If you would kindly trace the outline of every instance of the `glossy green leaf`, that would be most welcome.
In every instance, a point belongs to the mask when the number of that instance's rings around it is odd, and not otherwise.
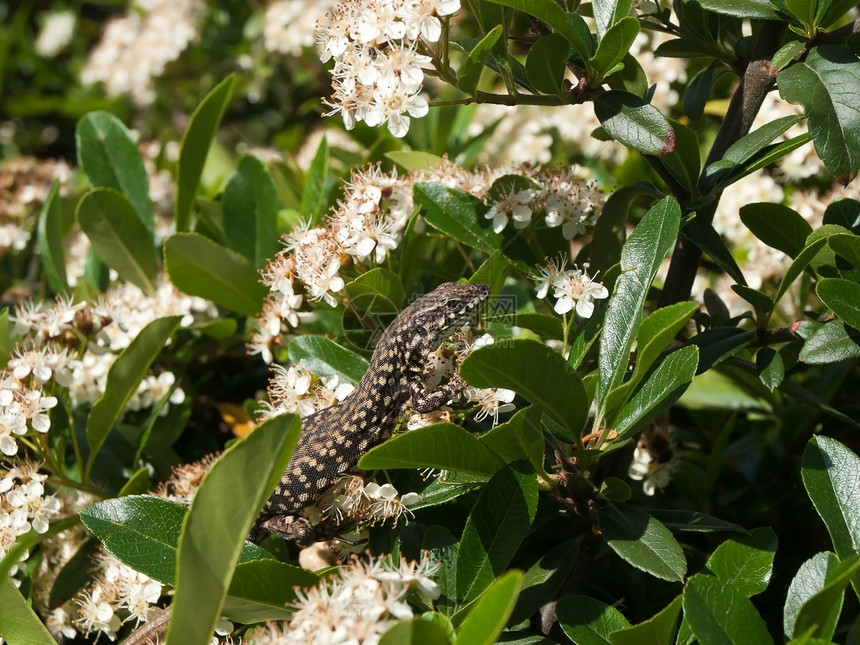
[[[555,31],[565,37],[571,46],[583,61],[587,61],[589,57],[587,47],[581,33],[574,27],[561,7],[553,0],[489,0],[494,3],[514,8],[534,16],[551,27]]]
[[[561,94],[562,86],[570,47],[566,39],[558,33],[551,33],[539,38],[531,47],[525,63],[526,72],[531,83],[536,90],[549,94]]]
[[[107,551],[125,564],[166,585],[174,585],[175,579],[177,547],[183,522],[188,511],[187,507],[174,501],[147,495],[131,495],[120,498],[113,498],[90,505],[80,512],[81,521],[102,543]],[[272,557],[265,551],[251,543],[247,543],[240,561]]]
[[[663,155],[673,151],[675,144],[675,136],[669,121],[658,109],[639,97],[623,91],[611,90],[597,97],[594,101],[594,110],[604,129],[616,140],[628,147],[645,155]]]
[[[422,616],[409,619],[397,621],[391,628],[387,629],[378,641],[379,645],[450,645],[451,641],[445,628],[436,620],[429,620]]]
[[[602,40],[609,29],[614,25],[625,18],[629,17],[632,6],[632,0],[593,0],[592,5],[592,9],[598,37]]]
[[[561,355],[540,342],[524,339],[516,339],[509,342],[496,344],[476,349],[460,365],[460,375],[473,386],[482,388],[499,387],[514,390],[532,403],[538,405],[560,423],[574,436],[579,436],[585,423],[588,407],[588,403],[581,378]]]
[[[246,561],[241,561],[236,565],[222,610],[222,614],[231,620],[247,624],[269,620],[288,620],[295,612],[288,606],[296,601],[296,589],[307,589],[316,585],[319,579],[316,575],[302,568],[268,558],[263,558]]]
[[[683,593],[683,606],[685,618],[699,642],[703,645],[732,645],[738,643],[749,645],[763,645],[773,643],[765,625],[752,603],[731,585],[727,585],[717,577],[698,574],[688,580]]]
[[[179,233],[171,236],[164,242],[164,257],[165,267],[172,283],[184,293],[208,299],[223,307],[248,316],[254,316],[260,311],[267,289],[259,283],[259,276],[252,262],[243,256],[220,245],[201,235],[193,233]]]
[[[815,257],[827,242],[827,238],[823,237],[812,241],[803,248],[786,271],[781,282],[776,295],[773,300],[774,303],[779,302],[792,284]]]
[[[833,224],[838,225],[843,227],[854,234],[860,234],[860,201],[849,198],[845,198],[832,201],[825,210],[823,218],[824,225]]]
[[[95,251],[105,264],[116,270],[120,277],[137,286],[146,293],[153,292],[158,270],[156,253],[152,236],[136,216],[131,204],[123,194],[111,188],[97,188],[85,194],[78,203],[76,217],[82,229],[89,239]]]
[[[683,229],[683,234],[706,254],[722,269],[739,284],[745,285],[747,281],[722,236],[718,234],[711,223],[705,222],[702,218],[694,217]]]
[[[501,237],[488,226],[484,227],[478,218],[478,201],[474,197],[463,191],[432,183],[416,183],[413,188],[414,200],[426,209],[425,219],[432,227],[466,245],[490,254],[501,246]]]
[[[190,230],[192,209],[207,155],[220,123],[232,96],[236,76],[231,75],[212,89],[195,110],[190,119],[181,141],[176,173],[175,230],[181,233]]]
[[[702,8],[721,14],[741,18],[768,20],[777,20],[786,19],[786,15],[780,11],[775,3],[770,0],[697,0]]]
[[[832,639],[834,634],[842,607],[845,589],[860,568],[860,555],[855,554],[843,561],[832,570],[828,572],[825,585],[814,595],[806,600],[796,615],[793,632],[794,637],[810,633],[812,637],[828,640]]]
[[[782,357],[780,353],[772,348],[766,347],[759,350],[756,356],[756,369],[760,380],[771,392],[780,386],[783,381],[785,374],[785,369]]]
[[[742,137],[726,150],[722,158],[739,165],[744,163],[750,159],[778,137],[783,134],[791,127],[796,124],[803,118],[799,115],[789,115],[769,122]]]
[[[296,363],[303,359],[311,372],[319,376],[332,377],[337,377],[342,381],[357,385],[367,370],[369,364],[366,359],[350,350],[325,337],[316,335],[304,335],[294,339],[288,346],[288,355],[291,362]]]
[[[504,31],[502,25],[496,25],[471,49],[459,72],[458,79],[459,90],[468,94],[475,94],[483,70],[488,57]]]
[[[698,302],[686,301],[664,307],[655,311],[642,320],[636,339],[636,363],[634,371],[629,380],[630,386],[625,383],[625,387],[635,387],[642,379],[662,352],[666,349],[677,334],[686,324],[698,308]]]
[[[256,427],[252,433],[232,446],[210,467],[195,495],[181,531],[176,569],[176,592],[166,638],[170,642],[205,645],[209,642],[226,596],[234,570],[252,523],[280,480],[299,437],[300,421],[296,415],[282,415],[270,419]]]
[[[619,21],[612,25],[600,40],[596,51],[591,61],[599,75],[598,80],[607,74],[626,57],[639,32],[639,23],[637,19],[630,16],[625,16]]]
[[[808,121],[808,127],[817,153],[829,171],[838,177],[846,177],[860,170],[860,116],[856,108],[856,89],[860,83],[860,62],[851,50],[843,46],[828,44],[811,49],[804,59],[780,71],[776,77],[781,96],[788,102],[802,105]]]
[[[612,89],[626,92],[642,98],[646,98],[648,93],[648,80],[646,75],[642,66],[633,55],[628,52],[622,59],[618,67],[606,79],[608,86]]]
[[[623,559],[633,566],[663,580],[672,581],[682,581],[686,573],[686,563],[681,547],[669,531],[657,520],[643,512],[624,505],[611,505],[597,511],[597,517],[601,533],[609,546]]]
[[[458,642],[479,645],[493,645],[505,626],[513,610],[523,583],[523,573],[513,570],[505,573],[492,582],[469,609],[468,613],[457,631]]]
[[[0,606],[4,607],[0,614],[0,638],[10,645],[58,645],[33,609],[15,585],[12,578],[4,574],[0,580]]]
[[[689,345],[667,355],[649,377],[642,387],[624,407],[611,425],[618,433],[620,438],[630,436],[658,417],[682,395],[696,374],[699,356],[698,348]]]
[[[856,329],[860,329],[860,284],[853,281],[839,278],[823,278],[816,287],[816,293],[823,303],[837,316],[847,324]]]
[[[336,178],[333,173],[327,139],[324,136],[305,176],[302,190],[300,212],[306,217],[310,217],[314,222],[323,215],[329,204],[329,196],[334,186]]]
[[[629,627],[630,623],[617,609],[591,597],[582,595],[567,595],[558,600],[556,610],[559,623],[567,636],[577,645],[611,645],[610,634]]]
[[[702,374],[713,366],[736,354],[749,345],[755,339],[755,332],[733,327],[714,327],[694,336],[686,345],[696,345],[699,349],[699,364],[697,373]]]
[[[59,181],[55,180],[42,205],[37,226],[37,241],[41,263],[49,283],[53,291],[59,293],[69,288],[66,274],[63,224],[59,195]]]
[[[723,542],[714,552],[706,563],[706,569],[718,577],[722,582],[729,584],[746,597],[750,597],[764,591],[769,583],[772,574],[774,557],[777,549],[777,537],[773,530],[768,527],[752,529],[749,535],[737,536]]]
[[[860,269],[860,236],[853,234],[842,233],[831,235],[826,238],[827,244],[842,258],[848,261],[854,269]]]
[[[359,467],[364,470],[407,468],[434,468],[483,475],[492,475],[504,466],[503,462],[498,458],[476,437],[459,426],[446,422],[442,422],[423,427],[397,436],[370,450],[359,460]]]
[[[777,203],[760,202],[742,206],[740,210],[740,217],[745,226],[761,241],[771,247],[781,251],[793,258],[797,257],[806,244],[807,237],[812,233],[812,228],[800,214],[788,207]]]
[[[263,268],[270,257],[274,256],[278,249],[278,233],[276,227],[278,200],[274,183],[265,165],[256,156],[246,155],[239,160],[237,169],[231,174],[224,189],[222,199],[224,238],[227,248],[237,252],[251,260],[256,268]]]
[[[153,209],[149,194],[149,181],[139,149],[129,130],[115,115],[102,111],[95,111],[84,115],[78,122],[75,130],[78,161],[94,187],[114,189],[125,196],[139,222],[147,232],[147,237],[151,238],[154,232]]]
[[[544,440],[540,421],[541,411],[539,407],[531,406],[516,412],[509,421],[498,425],[480,437],[479,441],[507,463],[526,458],[539,473],[543,470]]]
[[[801,40],[793,40],[780,47],[773,56],[771,63],[776,70],[780,70],[793,62],[805,49],[807,44]]]
[[[829,581],[835,577],[835,573],[840,566],[840,560],[835,554],[828,552],[820,552],[802,564],[790,584],[786,596],[783,621],[784,633],[787,638],[791,638],[793,633],[798,614],[805,602],[813,597],[823,589]],[[841,608],[841,602],[839,609],[827,616],[823,617],[822,625],[836,624]]]
[[[497,577],[504,573],[508,565],[528,532],[536,512],[538,497],[537,477],[519,461],[500,470],[492,477],[479,496],[466,523],[457,556],[456,571],[456,592],[458,601],[463,602],[475,599],[488,588]]]
[[[619,384],[627,369],[631,349],[639,329],[643,306],[651,284],[662,261],[677,239],[681,213],[679,204],[668,196],[656,204],[646,213],[624,245],[621,258],[621,274],[615,284],[615,291],[609,301],[604,320],[604,328],[599,356],[600,377],[597,396],[598,406],[602,407],[609,392]]]
[[[612,645],[674,645],[674,636],[678,622],[678,617],[681,610],[682,599],[679,595],[672,602],[651,618],[635,625],[610,634],[609,638]]]
[[[527,619],[547,603],[555,598],[561,586],[568,578],[579,552],[579,547],[576,540],[561,541],[544,553],[541,558],[526,570],[522,582],[522,588],[509,622],[515,624]]]
[[[86,434],[90,449],[86,472],[88,477],[97,454],[114,425],[117,421],[151,365],[163,349],[166,342],[180,324],[181,315],[156,319],[143,328],[112,364],[108,372],[104,393],[94,404],[87,420]]]
[[[801,473],[806,490],[818,513],[825,523],[837,555],[843,560],[860,552],[860,504],[857,497],[858,485],[860,481],[860,457],[837,440],[824,436],[814,436],[805,446],[801,463]]]
[[[800,353],[799,357],[803,362],[811,364],[829,364],[860,357],[860,338],[856,330],[847,328],[840,320],[833,320],[819,327],[810,337],[806,339]]]
[[[347,284],[345,288],[351,299],[350,306],[356,308],[365,313],[373,313],[394,314],[398,313],[403,303],[405,295],[403,286],[397,274],[380,267],[377,267],[360,275],[354,280]]]

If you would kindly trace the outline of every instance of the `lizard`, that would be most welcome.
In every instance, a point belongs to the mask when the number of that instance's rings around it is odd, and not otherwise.
[[[399,313],[381,336],[372,355],[368,369],[353,392],[343,400],[303,419],[301,433],[293,454],[278,484],[259,515],[251,532],[251,541],[259,541],[271,532],[302,546],[313,540],[314,530],[306,519],[296,514],[302,509],[312,504],[344,474],[353,469],[365,452],[390,437],[407,410],[429,412],[445,404],[466,386],[457,373],[446,383],[428,392],[422,378],[423,365],[428,354],[437,348],[443,339],[476,314],[489,297],[490,286],[482,283],[462,284],[448,282],[417,299]]]

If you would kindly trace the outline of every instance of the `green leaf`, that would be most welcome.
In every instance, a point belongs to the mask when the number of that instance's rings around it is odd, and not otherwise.
[[[785,375],[785,367],[780,353],[772,348],[766,347],[759,350],[756,356],[756,368],[760,381],[772,392],[781,385]]]
[[[37,226],[37,239],[41,263],[51,288],[56,294],[69,289],[66,275],[63,224],[61,206],[59,198],[59,180],[55,180],[42,206]]]
[[[668,509],[652,509],[651,514],[665,525],[675,531],[700,532],[731,532],[746,533],[745,529],[735,524],[695,511]]]
[[[633,386],[624,386],[634,388],[642,379],[651,366],[685,325],[698,308],[698,303],[691,301],[685,301],[664,307],[653,312],[641,322],[636,339],[636,365],[629,381]]]
[[[0,615],[0,637],[10,645],[58,645],[28,602],[22,595],[10,576],[4,575],[0,580],[0,606],[4,607]]]
[[[157,259],[152,236],[136,216],[132,206],[123,194],[111,188],[97,188],[85,194],[78,203],[76,217],[82,229],[89,239],[96,253],[107,265],[116,270],[120,277],[137,286],[146,293],[152,293],[157,275]]]
[[[567,580],[579,552],[578,542],[574,540],[568,540],[557,544],[544,553],[525,573],[522,583],[522,589],[513,612],[509,620],[512,625],[527,619],[547,603],[555,598],[561,585]]]
[[[636,432],[655,419],[679,399],[691,382],[697,371],[699,352],[695,346],[689,345],[669,354],[658,366],[640,389],[620,412],[611,426],[618,432],[619,437],[626,437]]]
[[[316,575],[299,567],[267,558],[262,558],[246,561],[240,556],[240,562],[236,565],[222,610],[222,614],[231,620],[247,624],[272,620],[289,620],[295,612],[288,606],[296,601],[296,589],[307,589],[317,584],[319,579]]]
[[[231,75],[212,89],[195,110],[191,117],[187,128],[182,137],[176,176],[175,227],[177,232],[186,232],[190,230],[192,208],[208,152],[232,95],[236,77]]]
[[[792,263],[786,271],[778,289],[777,293],[773,300],[774,304],[779,302],[793,282],[817,255],[827,241],[827,237],[821,237],[804,246],[800,253],[795,257]]]
[[[429,620],[424,616],[397,621],[391,628],[387,629],[378,641],[379,645],[450,645],[451,641],[445,627],[437,620]]]
[[[294,339],[288,346],[288,356],[291,362],[296,363],[303,359],[311,372],[319,376],[332,377],[337,377],[341,380],[353,384],[357,384],[366,372],[369,365],[368,361],[361,356],[325,337],[316,335],[304,335]]]
[[[835,577],[834,573],[840,565],[840,559],[832,553],[826,552],[820,552],[802,564],[790,584],[786,596],[784,611],[784,632],[787,639],[792,637],[798,614],[805,603],[823,589],[829,581]],[[837,610],[832,614],[822,618],[822,625],[835,624],[841,611]]]
[[[597,31],[598,37],[602,40],[604,36],[612,26],[629,16],[632,5],[632,0],[594,0],[592,3],[592,9]]]
[[[559,623],[567,636],[578,645],[611,645],[610,634],[631,626],[626,618],[615,608],[591,597],[582,595],[567,595],[558,600],[556,610]]]
[[[755,332],[733,327],[715,327],[698,334],[685,344],[699,346],[699,364],[697,374],[703,374],[711,367],[736,354],[749,345],[755,337]]]
[[[208,644],[220,614],[236,564],[253,521],[275,488],[285,470],[299,436],[300,420],[296,415],[283,415],[272,418],[261,424],[246,438],[230,447],[209,469],[195,495],[180,535],[176,572],[176,593],[166,637],[167,641],[204,645]]]
[[[549,94],[561,94],[563,81],[570,48],[565,38],[556,32],[541,37],[532,45],[525,63],[526,72],[529,80],[536,90]]]
[[[860,284],[853,281],[839,278],[822,278],[816,287],[816,293],[823,303],[837,316],[847,324],[856,329],[860,329]]]
[[[610,90],[597,97],[594,101],[595,113],[605,130],[616,140],[628,147],[645,155],[663,155],[673,151],[675,144],[675,136],[669,121],[657,108],[635,95],[620,90]]]
[[[331,167],[329,148],[327,140],[324,136],[313,159],[305,177],[302,191],[300,211],[305,216],[309,216],[314,222],[323,215],[328,205],[329,196],[335,182],[335,177]]]
[[[778,543],[776,534],[770,527],[756,528],[748,535],[738,536],[725,541],[716,549],[706,563],[706,569],[718,577],[723,582],[730,585],[746,597],[750,597],[764,591],[769,583],[772,574],[774,558]]]
[[[860,357],[860,339],[856,330],[849,330],[840,320],[833,320],[819,327],[804,343],[799,356],[801,361],[811,364],[829,364]]]
[[[457,556],[456,567],[456,592],[458,601],[465,602],[475,599],[491,585],[494,579],[504,572],[528,532],[536,512],[538,496],[537,477],[520,463],[502,468],[492,477],[479,496],[466,523]]]
[[[761,328],[765,328],[774,307],[774,303],[767,295],[760,291],[744,285],[740,285],[736,284],[731,286],[732,290],[753,306],[757,325]]]
[[[479,439],[459,426],[446,422],[442,422],[423,427],[394,437],[368,451],[359,461],[359,468],[365,470],[407,468],[434,468],[483,475],[492,475],[505,465]]]
[[[824,238],[835,253],[849,262],[856,269],[860,269],[860,236],[853,234],[843,233],[841,234],[834,234]]]
[[[402,305],[405,295],[403,286],[398,275],[381,267],[377,267],[360,275],[354,280],[347,284],[345,288],[351,299],[350,306],[367,313],[381,313],[396,314]]]
[[[789,207],[776,203],[755,203],[742,206],[740,210],[740,217],[745,226],[760,240],[767,245],[783,252],[795,259],[804,247],[808,236],[812,233],[812,228],[801,215]]]
[[[172,283],[184,293],[209,299],[219,305],[247,316],[254,316],[260,311],[267,289],[259,283],[259,275],[250,260],[198,234],[192,233],[179,233],[170,236],[164,243],[164,257],[165,267]]]
[[[530,406],[516,412],[510,420],[495,427],[480,437],[479,441],[508,463],[522,459],[527,459],[538,473],[543,470],[544,445],[544,439],[540,423],[541,411],[538,406]]]
[[[679,183],[688,191],[692,193],[695,191],[701,165],[701,160],[698,140],[694,131],[690,128],[671,119],[670,123],[675,136],[673,151],[660,157],[660,162]]]
[[[793,62],[806,48],[806,42],[799,40],[793,40],[780,47],[773,56],[771,63],[776,70],[780,70]]]
[[[682,597],[678,596],[663,609],[651,618],[635,625],[610,634],[609,638],[612,645],[673,645],[675,633],[682,602]]]
[[[802,105],[808,121],[808,127],[817,153],[829,171],[838,177],[846,177],[860,170],[860,115],[857,111],[856,90],[860,83],[860,60],[846,47],[828,44],[811,49],[803,60],[780,71],[776,77],[781,96],[788,102]]]
[[[482,388],[499,387],[514,390],[532,403],[538,405],[566,428],[574,438],[579,436],[586,421],[588,402],[581,378],[563,357],[542,343],[525,339],[515,339],[509,342],[496,344],[477,349],[464,359],[460,367],[460,376],[473,386]]]
[[[591,61],[599,75],[595,82],[599,82],[612,69],[625,58],[639,32],[639,23],[637,19],[630,16],[626,16],[611,26],[600,40],[596,51]]]
[[[731,277],[742,286],[746,284],[745,277],[733,257],[724,240],[716,231],[711,223],[706,222],[701,218],[695,217],[683,228],[683,234],[713,260]]]
[[[253,262],[256,268],[263,268],[270,257],[274,256],[278,248],[278,233],[276,227],[278,200],[274,183],[262,161],[251,155],[245,155],[239,161],[238,167],[229,177],[222,196],[224,239],[228,248],[241,254]]]
[[[94,111],[85,115],[77,122],[76,133],[78,160],[93,187],[112,188],[125,196],[139,222],[147,232],[147,237],[151,238],[154,232],[153,211],[149,193],[149,181],[139,149],[129,131],[119,119],[110,113],[102,111]]]
[[[702,8],[719,14],[742,18],[766,20],[784,20],[786,17],[785,13],[781,12],[776,4],[770,0],[696,0]]]
[[[799,115],[790,115],[772,121],[745,135],[726,150],[722,158],[735,164],[740,165],[749,160],[803,118]]]
[[[582,60],[587,61],[589,57],[587,46],[580,33],[571,23],[564,11],[554,0],[489,0],[497,4],[514,8],[534,16],[551,27],[555,31],[564,36]]]
[[[619,384],[627,369],[632,345],[638,331],[644,303],[650,286],[663,259],[677,239],[681,213],[678,203],[668,196],[656,204],[646,213],[624,245],[621,258],[621,274],[615,284],[615,291],[611,297],[606,311],[599,360],[600,373],[597,396],[598,405],[601,411],[609,392]]]
[[[89,479],[89,475],[98,452],[132,396],[153,362],[161,352],[167,340],[180,325],[181,315],[156,319],[143,328],[112,364],[108,372],[104,393],[94,404],[87,419],[86,432],[90,453],[87,464],[85,481]]]
[[[505,626],[513,610],[523,583],[523,573],[514,570],[507,572],[495,579],[470,608],[457,633],[458,642],[473,645],[493,645]]]
[[[671,582],[682,581],[686,573],[686,564],[681,547],[669,531],[659,521],[643,512],[624,505],[613,504],[597,511],[597,517],[601,533],[609,546],[623,559],[633,566],[654,576]]]
[[[683,593],[683,602],[684,616],[696,637],[702,645],[732,645],[738,643],[753,645],[773,643],[765,625],[752,603],[738,591],[717,577],[698,574],[688,580]]]
[[[854,555],[844,560],[832,570],[828,572],[825,585],[814,595],[806,600],[796,616],[794,625],[793,636],[798,637],[805,634],[826,640],[832,640],[842,608],[845,588],[860,569],[860,555]]]
[[[413,194],[415,201],[426,209],[425,218],[426,222],[441,232],[470,247],[489,254],[501,247],[501,237],[490,228],[482,226],[478,219],[477,210],[479,203],[476,198],[463,191],[447,187],[440,184],[419,182],[414,185]]]
[[[857,499],[858,483],[860,479],[860,457],[837,440],[823,436],[814,436],[807,444],[802,457],[801,472],[804,485],[812,502],[825,524],[829,533],[835,550],[840,559],[846,559],[860,551],[860,504]]]
[[[503,32],[503,25],[496,25],[471,49],[458,74],[458,84],[461,91],[467,94],[474,95],[487,59]]]

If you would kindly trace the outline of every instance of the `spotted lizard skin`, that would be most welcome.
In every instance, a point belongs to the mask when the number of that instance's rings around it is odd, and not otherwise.
[[[466,385],[456,374],[449,382],[430,391],[425,390],[422,373],[425,360],[446,335],[462,325],[477,312],[489,296],[490,288],[485,284],[444,283],[430,293],[416,300],[400,313],[382,335],[375,349],[367,371],[354,391],[344,400],[304,419],[296,449],[279,483],[258,518],[252,538],[258,540],[267,533],[275,533],[300,544],[308,541],[311,529],[307,523],[296,518],[295,513],[314,502],[345,473],[353,469],[362,455],[372,447],[389,438],[406,411],[429,412],[445,404]]]

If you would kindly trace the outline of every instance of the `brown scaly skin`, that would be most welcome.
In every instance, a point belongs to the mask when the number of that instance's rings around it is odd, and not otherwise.
[[[474,316],[490,295],[490,287],[485,284],[444,283],[400,312],[379,340],[366,373],[354,391],[343,401],[304,419],[297,447],[278,485],[266,504],[252,531],[251,539],[257,541],[271,532],[302,545],[314,539],[313,527],[295,513],[314,502],[345,473],[352,470],[365,452],[388,438],[407,410],[427,412],[437,409],[462,390],[465,384],[456,374],[448,383],[426,392],[422,378],[422,370],[426,358],[439,344],[443,338]]]

